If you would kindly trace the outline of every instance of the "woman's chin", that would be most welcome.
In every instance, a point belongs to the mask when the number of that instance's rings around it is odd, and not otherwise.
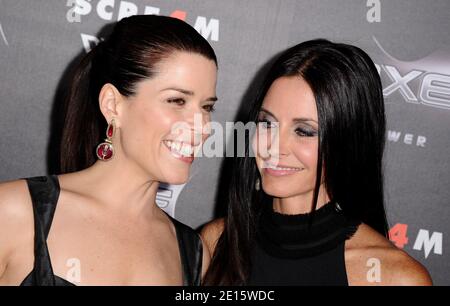
[[[262,188],[266,194],[272,197],[279,198],[287,198],[295,196],[302,193],[301,191],[297,190],[290,190],[284,185],[272,185],[272,184],[268,186],[264,185],[263,184]]]
[[[169,182],[167,182],[167,184],[174,185],[182,185],[187,183],[187,179],[185,180],[176,180]]]
[[[179,185],[187,183],[188,179],[188,175],[187,174],[185,175],[170,175],[164,176],[164,179],[160,180],[162,182],[173,185]]]

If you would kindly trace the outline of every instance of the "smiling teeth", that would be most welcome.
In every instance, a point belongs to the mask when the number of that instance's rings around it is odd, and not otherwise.
[[[287,167],[289,168],[282,167],[278,167],[270,165],[266,165],[266,167],[274,170],[283,171],[298,171],[303,169],[300,168],[293,168]]]
[[[172,151],[175,151],[181,155],[188,157],[190,157],[193,155],[194,151],[194,147],[188,144],[176,141],[165,141],[165,142]]]
[[[271,169],[278,170],[287,170],[296,171],[301,169],[298,168],[288,168],[274,167],[270,167]]]

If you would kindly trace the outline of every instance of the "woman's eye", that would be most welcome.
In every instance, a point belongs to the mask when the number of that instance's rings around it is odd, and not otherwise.
[[[215,105],[213,104],[209,104],[211,105],[207,105],[203,106],[203,109],[210,113],[215,111]]]
[[[298,127],[295,131],[295,132],[298,136],[305,137],[312,137],[317,136],[317,132],[315,131],[299,128]]]
[[[258,126],[266,129],[270,128],[270,122],[266,119],[259,119],[257,123]]]
[[[266,118],[261,118],[263,119],[258,119],[258,123],[257,121],[258,126],[259,126],[265,129],[269,129],[277,127],[275,122],[271,122],[270,120]]]
[[[168,104],[169,103],[173,103],[179,105],[184,105],[186,103],[185,99],[181,98],[171,98],[167,99]]]

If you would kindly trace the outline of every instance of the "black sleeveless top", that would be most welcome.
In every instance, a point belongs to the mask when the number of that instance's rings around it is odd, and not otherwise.
[[[312,214],[286,215],[274,212],[271,206],[263,208],[257,229],[257,238],[251,257],[252,264],[248,285],[287,285],[296,286],[300,285],[311,286],[317,285],[330,286],[344,286],[348,285],[344,254],[345,243],[356,231],[360,223],[346,217],[337,203],[329,202]]]
[[[34,244],[34,268],[22,282],[20,286],[75,286],[75,284],[53,274],[52,267],[46,240],[50,229],[59,196],[60,190],[59,182],[57,176],[53,176],[29,178],[26,179],[32,200],[33,206],[35,233]],[[168,216],[175,226],[179,249],[183,272],[183,283],[185,286],[200,285],[201,280],[202,260],[202,244],[199,235],[191,228],[185,225],[168,215]]]

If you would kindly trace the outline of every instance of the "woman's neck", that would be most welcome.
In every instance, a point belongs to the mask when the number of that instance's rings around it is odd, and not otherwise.
[[[107,162],[99,161],[87,169],[74,173],[76,184],[85,192],[108,210],[122,213],[131,216],[151,216],[160,211],[156,204],[156,198],[159,182],[151,179],[142,172],[136,165],[113,159]]]

